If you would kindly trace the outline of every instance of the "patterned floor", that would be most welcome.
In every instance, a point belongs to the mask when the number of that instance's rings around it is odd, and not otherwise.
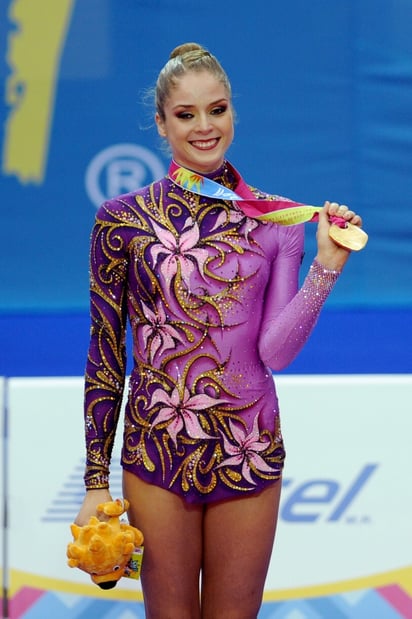
[[[396,585],[379,589],[363,590],[333,596],[281,601],[264,601],[258,619],[412,619],[412,598],[401,588]],[[142,602],[106,600],[55,592],[37,590],[26,586],[18,592],[9,603],[9,619],[45,619],[45,617],[55,617],[61,619],[145,619],[145,614]]]

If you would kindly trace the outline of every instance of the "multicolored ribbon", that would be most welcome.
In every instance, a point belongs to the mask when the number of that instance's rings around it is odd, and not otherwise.
[[[318,221],[318,215],[322,207],[307,205],[293,201],[287,198],[277,196],[272,199],[261,199],[256,197],[242,178],[240,174],[231,164],[227,162],[228,166],[233,173],[237,181],[236,192],[200,174],[185,168],[172,161],[169,170],[169,176],[177,185],[194,193],[207,197],[236,202],[243,212],[250,217],[262,220],[271,221],[285,226],[289,226],[310,221],[314,222]],[[331,222],[344,229],[347,224],[346,220],[340,217],[332,217]]]

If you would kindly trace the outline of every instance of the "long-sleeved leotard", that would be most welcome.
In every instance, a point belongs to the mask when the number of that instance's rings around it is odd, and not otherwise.
[[[91,338],[86,371],[85,412],[87,459],[85,479],[87,489],[108,487],[109,466],[125,380],[125,336],[127,319],[132,332],[134,365],[130,378],[124,425],[122,466],[146,481],[168,489],[195,503],[219,500],[255,492],[280,478],[285,457],[276,392],[270,369],[280,370],[293,360],[303,346],[338,275],[313,262],[302,288],[298,292],[298,275],[303,248],[303,226],[284,227],[247,218],[236,204],[203,197],[182,189],[167,177],[140,190],[106,202],[98,211],[91,239]],[[235,180],[225,165],[210,177],[234,189]],[[254,189],[257,197],[268,197]]]

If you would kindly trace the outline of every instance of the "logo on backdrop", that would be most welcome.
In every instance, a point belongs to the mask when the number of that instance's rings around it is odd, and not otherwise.
[[[163,162],[150,150],[142,146],[130,143],[123,143],[111,146],[99,152],[91,161],[87,168],[85,178],[86,191],[93,204],[98,207],[105,201],[117,195],[134,191],[164,176],[166,171]]]
[[[42,10],[53,26],[44,37],[44,19],[33,7],[33,3],[28,3],[23,0],[9,1],[7,50],[5,56],[9,68],[5,90],[5,102],[8,108],[4,134],[2,169],[4,175],[15,175],[21,184],[31,183],[42,184],[46,173],[55,102],[55,95],[59,76],[61,52],[65,44],[75,0],[66,0],[58,2],[54,0],[42,0]],[[41,67],[41,79],[39,79],[39,67]]]

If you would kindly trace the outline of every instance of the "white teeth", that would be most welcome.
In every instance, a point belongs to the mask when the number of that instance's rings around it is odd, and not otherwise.
[[[198,148],[205,149],[212,147],[215,143],[216,143],[217,139],[211,139],[213,140],[203,141],[195,141],[191,143]]]

